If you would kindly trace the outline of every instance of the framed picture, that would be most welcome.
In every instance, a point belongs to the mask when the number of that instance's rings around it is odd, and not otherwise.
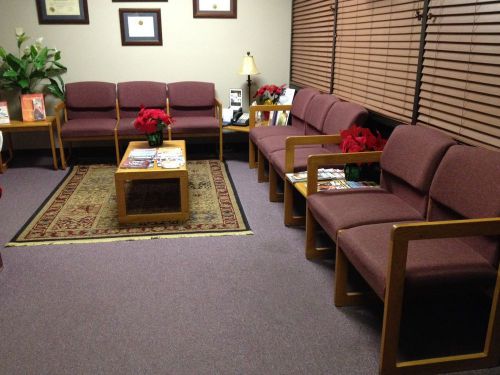
[[[7,102],[3,101],[0,101],[0,124],[6,124],[10,123],[9,111],[8,110]],[[1,151],[1,146],[0,149]]]
[[[242,89],[230,89],[230,108],[234,110],[236,110],[242,107]]]
[[[237,18],[237,0],[193,0],[193,18]]]
[[[158,45],[162,45],[161,13],[161,9],[119,9],[121,36],[122,45],[127,46],[137,46]]]
[[[38,121],[46,119],[46,115],[43,94],[38,93],[36,94],[27,94],[21,95],[21,103],[22,115],[23,121]]]
[[[89,20],[87,0],[36,0],[37,11],[38,13],[39,24],[89,24]]]

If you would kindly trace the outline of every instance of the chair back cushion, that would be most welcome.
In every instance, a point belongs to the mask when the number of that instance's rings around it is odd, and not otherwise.
[[[137,115],[141,105],[147,108],[165,109],[167,93],[166,88],[166,83],[147,81],[131,81],[129,82],[122,82],[117,84],[117,92],[120,115],[121,118],[135,118]]]
[[[428,198],[428,192],[435,172],[443,156],[448,148],[456,143],[452,138],[437,130],[416,125],[398,125],[391,135],[384,149],[381,160],[382,178],[382,186],[386,189],[397,195],[411,205],[425,216]]]
[[[331,107],[336,103],[341,100],[335,96],[327,94],[321,94],[313,97],[308,105],[305,117],[305,135],[315,135],[322,134],[324,122],[327,115]]]
[[[304,135],[305,128],[305,117],[307,110],[307,108],[312,98],[321,93],[317,90],[312,88],[303,88],[298,91],[293,100],[292,107],[290,113],[292,117],[291,120],[291,126],[292,126],[301,130]]]
[[[431,204],[429,216],[431,220],[470,219],[477,218],[500,217],[500,152],[464,145],[457,145],[450,148],[444,156],[436,172],[430,190]],[[483,237],[472,237],[462,239],[475,249],[492,264],[496,266],[498,259],[499,244],[498,237],[495,239]]]
[[[338,101],[330,109],[325,119],[323,127],[323,134],[338,134],[343,130],[347,129],[353,125],[363,126],[365,123],[368,116],[368,111],[363,107],[356,103]],[[324,147],[332,152],[339,152],[339,145],[325,145]]]
[[[116,118],[116,84],[105,82],[88,81],[82,82],[69,83],[65,85],[66,93],[66,107],[68,115],[68,119],[83,118]]]
[[[214,83],[186,81],[167,84],[170,112],[173,117],[178,116],[214,116],[215,96],[215,87]]]

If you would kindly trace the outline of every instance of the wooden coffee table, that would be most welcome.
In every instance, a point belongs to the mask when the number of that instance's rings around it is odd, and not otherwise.
[[[159,167],[155,160],[154,167],[145,169],[125,168],[121,167],[126,160],[131,151],[136,148],[150,148],[147,142],[130,142],[122,160],[115,174],[115,184],[117,197],[118,217],[120,223],[154,222],[163,221],[183,221],[189,218],[188,183],[188,174],[186,164],[176,169],[166,169]],[[133,214],[127,213],[126,190],[126,184],[131,181],[138,180],[171,180],[174,179],[179,179],[179,193],[180,211],[172,212],[162,212]],[[186,160],[185,140],[174,140],[172,141],[164,141],[162,147],[180,147],[184,156],[184,160]]]

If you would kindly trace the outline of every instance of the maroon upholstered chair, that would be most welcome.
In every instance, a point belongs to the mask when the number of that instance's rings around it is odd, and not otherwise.
[[[435,172],[446,150],[455,143],[453,139],[439,131],[419,126],[401,125],[396,127],[389,139],[383,152],[369,152],[312,156],[308,163],[308,181],[312,178],[319,165],[336,165],[348,162],[358,162],[355,158],[359,156],[359,163],[364,160],[371,162],[379,161],[382,172],[381,187],[367,190],[322,192],[314,193],[317,185],[313,182],[308,184],[308,190],[306,220],[306,257],[311,258],[322,255],[321,251],[316,250],[314,242],[316,224],[320,225],[335,242],[338,230],[363,225],[387,222],[421,220],[425,219],[430,187]]]
[[[325,118],[320,128],[318,125],[320,121],[308,121],[306,131],[311,135],[289,137],[286,141],[286,145],[284,150],[278,150],[270,154],[269,179],[270,183],[279,176],[284,182],[284,221],[285,225],[303,225],[305,220],[305,216],[298,215],[294,215],[293,199],[294,189],[291,183],[286,179],[285,174],[288,173],[307,170],[308,157],[312,155],[325,154],[336,152],[341,152],[339,145],[340,141],[340,132],[354,125],[363,126],[368,118],[368,111],[359,104],[347,102],[337,101],[332,105]],[[313,116],[319,113],[314,111]]]
[[[500,152],[459,145],[448,149],[434,175],[430,189],[430,202],[427,222],[405,223],[387,223],[366,225],[338,231],[335,304],[339,306],[362,302],[362,294],[350,292],[346,288],[349,264],[357,270],[385,305],[381,365],[382,373],[393,373],[397,367],[409,367],[409,363],[398,363],[397,355],[403,299],[405,295],[458,291],[480,288],[489,291],[494,289],[488,329],[482,352],[414,362],[413,374],[426,371],[443,372],[483,367],[498,366],[500,357],[498,337],[492,338],[500,332],[498,309],[500,275],[498,268],[500,253]]]
[[[147,81],[132,81],[128,82],[121,82],[117,84],[117,89],[119,116],[119,121],[116,129],[115,140],[117,152],[119,152],[119,141],[122,139],[144,139],[144,135],[135,129],[133,124],[142,104],[145,108],[153,108],[166,110],[167,92],[167,88],[166,83]]]
[[[66,93],[66,100],[55,107],[58,137],[59,139],[62,168],[65,169],[67,164],[64,152],[64,143],[75,141],[114,140],[115,130],[117,123],[116,94],[116,85],[113,83],[89,81],[81,82],[69,83],[65,85]],[[61,113],[64,109],[64,120],[61,125]]]
[[[249,168],[255,168],[256,145],[263,137],[276,136],[305,135],[305,118],[308,106],[312,98],[319,94],[318,90],[311,88],[305,88],[300,90],[299,90],[293,100],[290,110],[291,122],[291,126],[262,126],[266,124],[256,124],[255,119],[255,112],[265,110],[265,106],[253,106],[250,108],[249,139]],[[272,110],[287,110],[281,105],[276,106],[271,106]]]
[[[172,127],[172,137],[194,136],[203,137],[218,137],[219,141],[219,159],[222,160],[223,156],[222,117],[222,106],[215,96],[215,88],[214,83],[185,81],[167,84],[168,90],[167,111],[173,117],[174,123]]]

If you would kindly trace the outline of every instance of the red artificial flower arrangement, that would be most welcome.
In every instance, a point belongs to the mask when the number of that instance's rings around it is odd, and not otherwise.
[[[134,127],[147,135],[156,133],[161,131],[168,125],[173,124],[173,119],[162,110],[160,109],[147,109],[141,106],[138,116],[134,122]]]
[[[282,86],[270,85],[265,85],[259,88],[253,98],[257,98],[257,104],[276,104],[283,93],[284,93],[286,85],[284,83]]]
[[[340,135],[342,139],[340,146],[342,152],[347,153],[369,151],[382,151],[387,141],[377,132],[376,136],[367,128],[360,127],[356,125],[352,125],[349,129],[341,131]]]

